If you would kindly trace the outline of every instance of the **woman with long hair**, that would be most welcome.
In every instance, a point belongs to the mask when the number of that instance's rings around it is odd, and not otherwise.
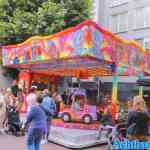
[[[150,117],[147,111],[146,110],[146,105],[144,99],[140,96],[135,96],[133,100],[133,111],[130,112],[128,116],[127,127],[127,135],[130,140],[140,140],[144,141],[149,139],[149,123]]]

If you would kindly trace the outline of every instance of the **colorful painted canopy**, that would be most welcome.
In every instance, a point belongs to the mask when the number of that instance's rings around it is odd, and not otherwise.
[[[74,75],[74,70],[78,71],[79,70],[85,72],[90,75],[96,75],[93,73],[89,73],[94,69],[99,75],[104,74],[106,75],[111,73],[112,69],[112,63],[116,63],[116,66],[126,65],[128,68],[127,72],[132,74],[136,71],[149,71],[149,66],[148,61],[149,57],[145,57],[144,49],[135,42],[133,41],[124,40],[117,36],[101,28],[96,24],[88,19],[82,23],[76,26],[50,36],[40,37],[38,36],[32,37],[23,43],[15,45],[2,46],[3,60],[3,66],[16,66],[22,68],[30,69],[36,71],[42,70],[42,72],[49,73],[51,72],[54,73],[54,71],[59,74],[65,75],[69,73]]]

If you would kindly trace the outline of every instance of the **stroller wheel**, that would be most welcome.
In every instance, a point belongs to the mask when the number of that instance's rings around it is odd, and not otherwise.
[[[22,136],[25,136],[25,132],[23,130],[21,133]]]
[[[19,136],[17,132],[16,132],[12,135],[16,136]]]
[[[6,120],[3,125],[4,130],[6,131],[10,130],[9,129],[8,121]]]
[[[17,132],[15,127],[13,125],[9,125],[9,130],[7,130],[13,134],[11,135],[15,135],[16,137],[16,132]]]

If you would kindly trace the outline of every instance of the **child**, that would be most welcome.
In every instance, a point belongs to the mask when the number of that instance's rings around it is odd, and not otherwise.
[[[109,107],[108,105],[104,111],[104,114],[102,115],[101,124],[99,128],[97,140],[99,140],[101,136],[102,130],[105,129],[112,129],[113,130],[114,129],[113,124],[114,124],[113,121],[111,111],[111,105],[109,105]]]

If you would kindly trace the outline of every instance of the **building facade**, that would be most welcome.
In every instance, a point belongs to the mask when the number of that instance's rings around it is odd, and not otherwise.
[[[144,47],[149,50],[150,50],[150,0],[94,0],[93,7],[94,13],[93,13],[95,17],[92,19],[95,21],[101,26],[114,33],[118,35],[127,39],[134,40],[138,42]]]
[[[141,44],[145,49],[150,50],[150,0],[93,0],[93,20],[97,23],[102,27],[114,33],[115,34],[120,36],[126,39],[133,40],[135,40]],[[121,77],[119,81],[120,84],[119,89],[119,94],[121,99],[127,99],[128,95],[133,96],[135,92],[137,95],[138,88],[136,85],[137,77]],[[103,83],[105,83],[106,92],[107,92],[111,93],[111,89],[112,77],[102,77],[100,78]],[[149,91],[150,89],[145,89]]]

